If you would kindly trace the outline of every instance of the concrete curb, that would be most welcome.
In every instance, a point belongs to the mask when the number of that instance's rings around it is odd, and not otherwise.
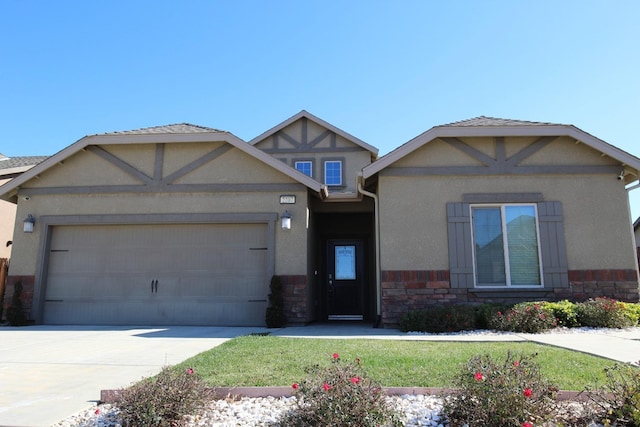
[[[231,399],[236,400],[243,397],[253,398],[268,397],[289,397],[293,395],[292,387],[219,387],[211,389],[213,399]],[[383,391],[388,395],[392,396],[407,395],[427,395],[440,396],[449,394],[455,389],[445,388],[419,387],[383,387]],[[559,391],[555,394],[558,401],[583,401],[587,400],[587,393],[572,391]],[[112,404],[116,402],[119,394],[121,390],[102,390],[100,394],[100,402]]]

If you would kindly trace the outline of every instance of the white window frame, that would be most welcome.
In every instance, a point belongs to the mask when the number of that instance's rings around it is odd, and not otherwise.
[[[308,164],[310,173],[308,176],[313,178],[313,161],[309,160],[297,160],[295,161],[294,162],[294,168],[300,172],[305,174],[306,176],[306,173],[298,169],[298,164]]]
[[[540,224],[537,203],[496,203],[492,204],[469,204],[471,223],[471,241],[473,261],[474,287],[477,289],[535,289],[544,288],[544,280],[542,259],[540,233]],[[540,284],[527,286],[517,285],[512,285],[511,280],[510,263],[507,237],[506,210],[508,206],[520,206],[533,207],[535,216],[536,234],[537,243],[538,267],[540,280]],[[505,268],[505,285],[491,285],[487,284],[483,285],[478,283],[477,261],[475,243],[475,234],[473,212],[474,208],[500,208]]]
[[[344,165],[342,160],[337,160],[333,159],[335,160],[325,160],[323,164],[324,174],[324,183],[329,186],[343,186],[343,175],[344,171],[343,169]],[[331,163],[338,163],[340,166],[340,175],[339,173],[340,182],[338,183],[330,183],[332,184],[327,183],[327,166]]]

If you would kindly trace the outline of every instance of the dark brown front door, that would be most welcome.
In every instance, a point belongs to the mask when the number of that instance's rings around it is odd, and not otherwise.
[[[364,276],[365,272],[364,263],[364,248],[363,241],[359,239],[335,239],[327,241],[326,303],[328,320],[363,320],[364,310]]]

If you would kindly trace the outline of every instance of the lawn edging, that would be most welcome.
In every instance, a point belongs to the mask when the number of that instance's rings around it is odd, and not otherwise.
[[[276,398],[285,397],[289,397],[293,395],[292,388],[283,386],[275,386],[271,387],[217,387],[211,389],[213,399],[238,399],[243,397],[252,398],[274,397]],[[423,387],[382,387],[383,391],[390,396],[413,395],[424,395],[443,396],[451,393],[455,389],[447,388]],[[560,401],[585,401],[587,397],[585,393],[574,391],[561,391],[556,392],[556,399]],[[118,399],[120,390],[101,390],[100,395],[100,403],[105,403],[114,404]]]

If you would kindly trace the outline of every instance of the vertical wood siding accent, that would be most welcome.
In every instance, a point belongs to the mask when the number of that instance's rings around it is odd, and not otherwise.
[[[540,241],[543,271],[545,287],[552,288],[565,288],[569,286],[568,273],[568,268],[561,202],[556,201],[538,203],[538,209],[540,232]]]
[[[448,240],[450,273],[450,282],[452,288],[473,288],[474,284],[471,229],[471,221],[469,203],[447,203]]]

